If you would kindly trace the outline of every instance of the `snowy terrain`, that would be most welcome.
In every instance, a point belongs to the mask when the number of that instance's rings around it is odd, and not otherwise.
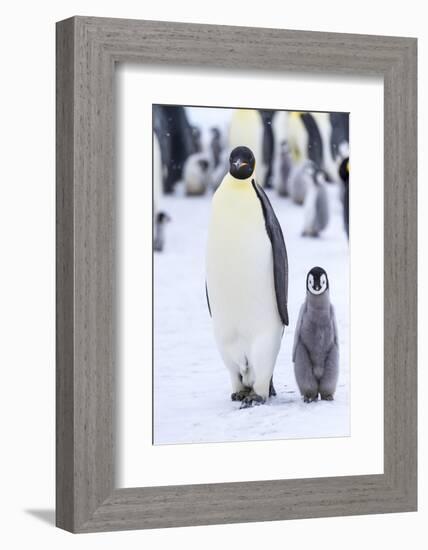
[[[329,226],[319,239],[302,238],[303,208],[291,203],[289,199],[280,198],[273,192],[268,193],[283,230],[289,258],[289,305],[290,325],[286,329],[274,373],[274,383],[278,395],[264,405],[240,410],[240,403],[230,401],[231,386],[229,376],[216,348],[205,296],[205,250],[211,199],[210,193],[203,197],[165,196],[161,208],[168,212],[173,221],[168,226],[165,252],[155,255],[154,282],[154,444],[217,442],[274,439],[348,436],[350,423],[349,392],[349,260],[348,243],[343,229],[342,210],[337,186],[332,184],[329,188],[332,216]],[[291,358],[294,330],[300,306],[305,297],[305,281],[308,270],[315,265],[324,267],[329,275],[331,300],[335,307],[338,324],[340,347],[340,376],[334,401],[304,404],[296,386]]]

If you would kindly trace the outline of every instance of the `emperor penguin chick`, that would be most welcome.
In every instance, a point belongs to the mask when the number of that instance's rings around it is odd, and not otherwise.
[[[296,381],[305,403],[316,401],[320,395],[322,400],[332,400],[336,389],[339,367],[339,351],[337,325],[334,310],[329,297],[329,283],[326,271],[320,267],[314,267],[308,273],[306,283],[306,299],[301,307],[295,333],[292,356]]]
[[[206,291],[209,311],[212,317],[215,340],[221,356],[229,372],[232,385],[232,401],[242,401],[242,408],[265,402],[268,397],[275,395],[272,377],[284,330],[284,325],[288,325],[287,297],[288,287],[288,269],[287,254],[282,230],[266,194],[254,179],[255,157],[250,148],[239,146],[232,151],[229,161],[229,170],[213,197],[211,217],[209,228],[207,251]]]
[[[304,202],[308,186],[310,185],[314,168],[312,161],[306,159],[298,164],[293,166],[289,176],[288,190],[292,200],[295,204],[302,205]]]
[[[287,141],[283,140],[279,146],[280,149],[275,158],[274,169],[274,186],[276,189],[278,194],[285,197],[289,195],[289,180],[292,169],[292,159],[289,147]]]
[[[330,212],[327,192],[326,187],[326,180],[325,173],[321,170],[316,170],[309,181],[304,202],[304,228],[301,236],[318,237],[320,232],[325,229],[328,224],[330,216]]]
[[[186,160],[183,170],[183,177],[185,184],[186,195],[191,196],[203,195],[206,191],[210,182],[210,176],[211,164],[209,156],[204,153],[196,153],[189,156]]]

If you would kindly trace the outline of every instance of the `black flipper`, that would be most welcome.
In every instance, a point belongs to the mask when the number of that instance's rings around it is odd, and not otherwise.
[[[268,198],[265,192],[253,179],[252,184],[257,195],[261,203],[265,222],[266,230],[272,245],[274,269],[274,278],[275,290],[279,314],[284,325],[288,326],[289,322],[287,305],[288,299],[288,261],[285,243],[281,227]]]
[[[210,316],[212,317],[210,305],[208,293],[207,284],[205,280],[205,285],[206,297],[208,309]]]

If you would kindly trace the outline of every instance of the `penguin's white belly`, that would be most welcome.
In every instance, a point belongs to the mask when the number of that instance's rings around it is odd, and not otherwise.
[[[255,342],[266,334],[279,338],[278,347],[282,334],[282,324],[279,316],[274,285],[273,256],[271,243],[267,234],[261,204],[250,182],[245,183],[250,187],[246,190],[224,189],[224,181],[214,197],[207,252],[207,286],[216,340],[221,352],[236,363],[241,364],[248,360]],[[277,349],[271,352],[277,354]]]

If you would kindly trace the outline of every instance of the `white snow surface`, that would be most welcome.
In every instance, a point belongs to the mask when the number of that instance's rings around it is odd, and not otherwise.
[[[290,324],[285,330],[274,373],[274,384],[278,395],[262,405],[240,410],[240,402],[232,402],[229,375],[217,350],[205,296],[205,252],[211,200],[211,193],[201,197],[184,197],[181,193],[164,197],[162,207],[173,218],[167,229],[165,251],[154,257],[154,444],[173,444],[350,436],[349,371],[349,257],[348,242],[343,227],[342,210],[338,186],[330,185],[328,189],[331,207],[331,223],[318,239],[300,237],[304,219],[302,207],[294,205],[290,200],[279,197],[271,190],[268,195],[282,227],[287,248],[289,265],[289,310]],[[330,298],[335,308],[338,326],[340,351],[340,374],[334,402],[320,401],[308,404],[303,403],[296,384],[291,356],[295,326],[299,309],[305,298],[306,273],[317,264],[328,272],[330,287]]]

